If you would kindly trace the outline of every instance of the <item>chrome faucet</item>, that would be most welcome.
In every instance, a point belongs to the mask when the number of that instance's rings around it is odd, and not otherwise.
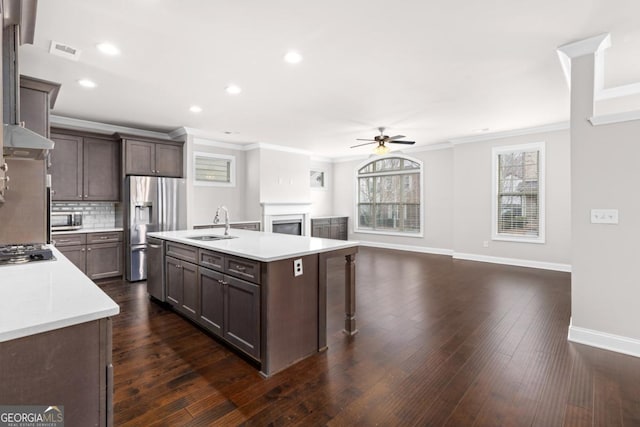
[[[216,211],[215,216],[213,222],[214,224],[218,224],[220,221],[219,214],[221,209],[224,211],[225,215],[225,230],[224,235],[227,236],[229,235],[230,226],[228,209],[224,206],[219,206]]]

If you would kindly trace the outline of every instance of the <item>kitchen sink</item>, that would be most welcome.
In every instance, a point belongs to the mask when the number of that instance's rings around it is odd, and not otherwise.
[[[223,235],[201,235],[203,236],[199,236],[185,237],[188,239],[202,241],[212,241],[221,240],[232,239],[237,238],[237,236]]]

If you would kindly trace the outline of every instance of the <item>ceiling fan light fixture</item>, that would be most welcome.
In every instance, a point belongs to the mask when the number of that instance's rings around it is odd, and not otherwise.
[[[379,144],[375,149],[375,153],[378,155],[382,155],[387,154],[390,150],[391,149],[387,146],[383,144]]]

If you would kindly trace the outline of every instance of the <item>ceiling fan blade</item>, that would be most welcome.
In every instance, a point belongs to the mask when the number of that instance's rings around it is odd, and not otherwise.
[[[404,144],[411,145],[415,144],[415,141],[386,141],[390,143],[400,144]]]
[[[373,144],[378,142],[377,141],[373,141],[371,142],[367,142],[365,143],[352,146],[350,148],[360,147],[361,146]]]
[[[403,135],[396,135],[385,139],[388,141],[392,141],[404,138],[406,137]]]
[[[358,138],[355,140],[362,141],[370,141],[374,142],[377,140],[373,139],[364,139]]]

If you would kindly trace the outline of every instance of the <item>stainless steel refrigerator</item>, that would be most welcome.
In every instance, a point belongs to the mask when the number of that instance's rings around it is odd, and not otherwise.
[[[186,229],[186,185],[184,179],[143,176],[128,176],[125,183],[126,221],[126,276],[129,281],[145,280],[147,276],[147,233],[155,231],[168,231]]]

